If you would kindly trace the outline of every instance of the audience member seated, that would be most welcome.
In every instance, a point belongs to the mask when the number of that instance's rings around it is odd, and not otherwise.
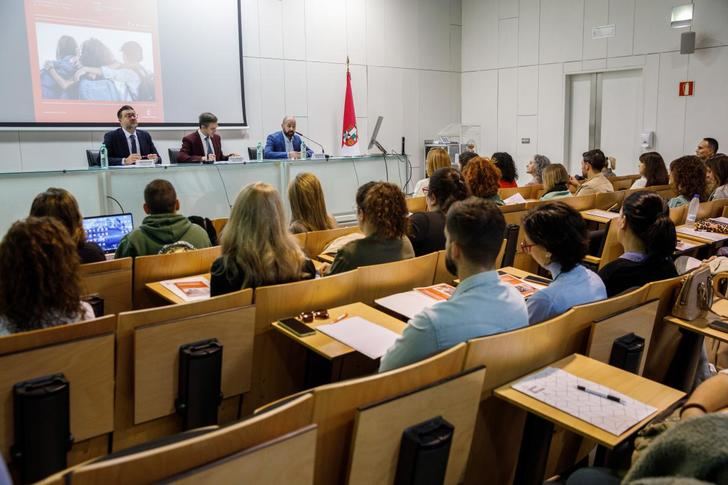
[[[452,166],[451,165],[451,160],[447,151],[442,148],[433,148],[428,151],[426,159],[425,176],[426,178],[419,180],[415,186],[414,192],[414,196],[424,196],[429,183],[428,178],[438,169]]]
[[[543,184],[542,174],[544,169],[550,164],[549,158],[543,155],[536,154],[533,158],[528,164],[526,168],[527,173],[532,176],[532,180],[525,185],[539,185]]]
[[[544,188],[544,192],[540,199],[541,200],[552,200],[572,196],[572,195],[568,188],[569,180],[569,175],[563,164],[549,164],[543,171],[542,176]]]
[[[670,182],[676,189],[679,195],[669,200],[668,206],[672,208],[678,207],[689,204],[694,195],[698,195],[702,203],[706,200],[706,169],[705,164],[701,159],[696,156],[684,156],[670,162]]]
[[[589,303],[607,298],[605,285],[597,274],[579,264],[587,252],[588,242],[586,224],[580,213],[562,202],[552,202],[537,207],[529,212],[523,220],[525,239],[521,244],[525,253],[529,253],[540,266],[550,272],[553,280],[547,288],[538,291],[527,300],[530,324],[541,322],[561,314],[576,305]]]
[[[357,215],[359,226],[365,237],[348,243],[337,253],[327,273],[334,274],[345,272],[363,266],[392,262],[413,258],[414,252],[412,245],[406,235],[408,222],[407,218],[408,212],[404,195],[397,185],[385,182],[370,182],[359,188],[356,195]]]
[[[517,186],[518,173],[513,159],[510,154],[503,152],[497,152],[492,155],[491,160],[494,165],[500,170],[501,174],[499,185],[500,188],[513,188]]]
[[[211,297],[248,288],[285,283],[314,278],[316,273],[313,263],[303,253],[300,247],[287,228],[282,201],[277,191],[271,185],[259,182],[245,186],[237,197],[221,239],[222,255],[212,264],[210,281]]]
[[[714,138],[706,137],[701,140],[698,144],[696,151],[696,156],[705,161],[710,158],[714,156],[718,153],[719,147],[718,141]]]
[[[288,194],[292,215],[290,230],[293,234],[306,232],[332,229],[336,227],[336,221],[327,211],[323,191],[319,180],[313,173],[299,173],[290,184],[288,188]]]
[[[592,195],[592,194],[614,192],[612,184],[602,172],[606,165],[606,158],[603,152],[598,149],[583,152],[582,169],[582,175],[587,179],[580,184],[575,178],[571,178],[569,184],[575,187],[575,196]]]
[[[465,151],[459,155],[458,161],[459,163],[459,168],[461,172],[464,170],[468,162],[472,159],[478,156],[478,154],[472,151]]]
[[[610,178],[616,177],[617,175],[615,171],[616,169],[616,158],[611,156],[606,157],[606,162],[605,166],[602,170],[602,173],[605,177]]]
[[[618,240],[625,252],[620,258],[609,263],[600,270],[599,274],[605,284],[609,298],[631,288],[642,286],[647,283],[678,276],[672,258],[677,242],[675,227],[669,216],[669,211],[661,197],[653,192],[640,191],[627,196],[623,204],[620,217],[611,221],[618,224]]]
[[[448,212],[446,223],[446,265],[450,272],[458,276],[461,282],[450,299],[427,308],[412,318],[401,336],[382,358],[379,370],[383,372],[413,363],[465,341],[526,326],[528,322],[528,312],[523,298],[514,287],[501,281],[495,269],[495,262],[506,226],[504,216],[495,204],[475,197],[455,202]]]
[[[144,211],[147,215],[143,220],[140,226],[122,238],[115,254],[115,258],[133,257],[163,253],[171,251],[175,248],[186,250],[206,248],[211,246],[209,237],[204,228],[190,222],[184,215],[178,213],[180,206],[175,189],[169,181],[161,179],[152,180],[144,189]]]
[[[708,186],[712,188],[711,194],[708,200],[728,199],[728,156],[721,154],[715,156],[710,158],[705,162],[706,166],[706,181]]]
[[[451,167],[436,170],[429,179],[429,185],[426,197],[428,212],[413,213],[410,217],[410,225],[409,238],[415,253],[415,257],[445,249],[445,238],[444,231],[446,214],[452,203],[468,198],[468,190],[462,175],[458,170]]]
[[[48,188],[45,192],[38,194],[31,205],[30,216],[37,217],[42,217],[46,216],[58,219],[65,227],[76,245],[81,264],[105,261],[105,255],[101,248],[95,243],[86,241],[86,237],[83,225],[83,219],[76,200],[74,196],[66,190],[61,188]]]
[[[501,175],[500,171],[489,159],[478,156],[471,159],[462,173],[470,193],[474,196],[494,202],[498,206],[504,205],[504,201],[501,198],[498,192]]]
[[[93,319],[94,315],[91,305],[81,301],[80,265],[77,246],[61,222],[53,217],[29,217],[23,221],[18,221],[13,224],[0,244],[0,335],[4,335]]]
[[[646,152],[639,156],[639,173],[641,177],[635,181],[630,188],[635,189],[643,188],[653,186],[667,185],[669,182],[669,176],[662,156],[656,152]]]

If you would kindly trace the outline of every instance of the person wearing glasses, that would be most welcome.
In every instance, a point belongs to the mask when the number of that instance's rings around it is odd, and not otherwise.
[[[117,117],[121,127],[106,133],[103,142],[107,149],[109,164],[115,166],[136,164],[140,160],[145,158],[156,162],[160,157],[149,133],[145,131],[137,129],[138,121],[137,114],[132,106],[126,105],[120,108],[117,112]]]
[[[598,275],[580,264],[588,249],[588,240],[586,224],[579,212],[562,202],[551,202],[537,207],[529,212],[524,219],[525,240],[520,244],[523,252],[530,254],[539,265],[551,273],[553,279],[548,287],[537,292],[527,300],[529,324],[538,323],[559,315],[574,306],[589,303],[607,298],[606,286]]]

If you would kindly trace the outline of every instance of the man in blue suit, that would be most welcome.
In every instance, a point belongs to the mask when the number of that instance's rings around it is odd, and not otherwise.
[[[109,165],[129,165],[134,164],[141,159],[145,158],[156,161],[160,158],[156,148],[153,143],[151,136],[148,132],[137,129],[137,116],[133,107],[125,105],[118,110],[117,114],[121,127],[115,130],[108,132],[104,135],[104,143],[108,152]]]
[[[281,125],[281,131],[268,135],[264,151],[264,159],[300,159],[301,139],[296,133],[296,119],[292,116],[285,116]],[[312,157],[313,151],[307,148],[307,158]]]

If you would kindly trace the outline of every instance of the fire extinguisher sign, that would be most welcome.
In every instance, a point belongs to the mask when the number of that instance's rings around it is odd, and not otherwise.
[[[684,81],[679,83],[679,96],[693,96],[694,90],[694,81]]]

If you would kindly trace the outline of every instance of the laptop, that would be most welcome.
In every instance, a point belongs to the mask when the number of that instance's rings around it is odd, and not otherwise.
[[[113,254],[118,247],[122,238],[127,234],[133,230],[133,217],[131,213],[121,213],[109,215],[89,217],[83,218],[83,225],[87,241],[93,242],[99,245],[106,254]]]

